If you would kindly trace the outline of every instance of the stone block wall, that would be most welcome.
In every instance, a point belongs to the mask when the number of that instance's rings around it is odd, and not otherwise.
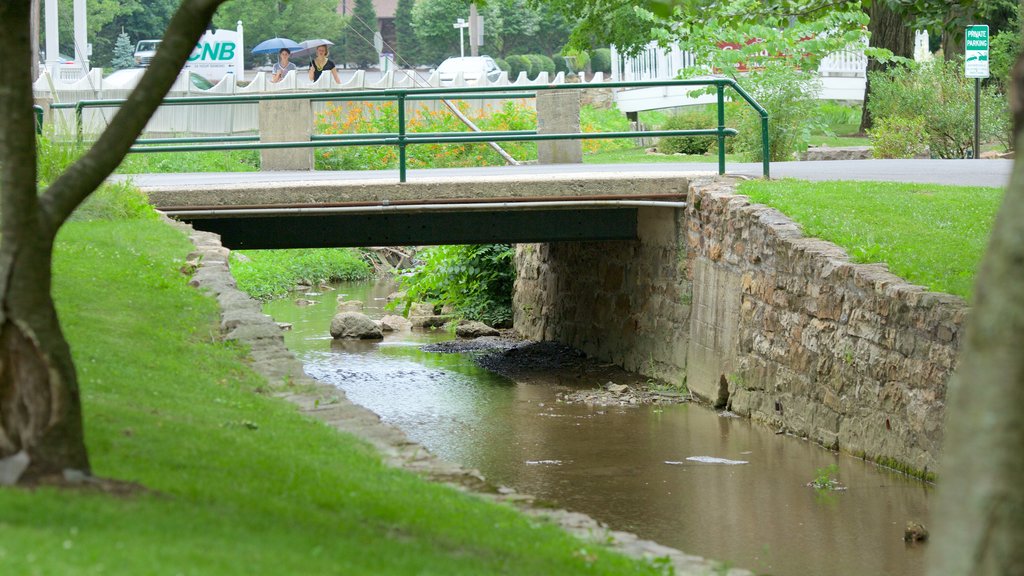
[[[735,195],[733,186],[716,182],[692,185],[687,210],[687,251],[695,278],[709,273],[731,279],[721,290],[695,288],[695,309],[705,306],[706,295],[718,306],[739,312],[730,316],[724,328],[729,337],[719,340],[707,353],[718,365],[702,366],[698,357],[690,354],[690,388],[711,399],[725,396],[733,411],[810,438],[821,444],[921,472],[937,472],[944,420],[946,384],[955,366],[968,309],[962,299],[909,284],[879,264],[852,264],[844,250],[828,242],[804,237],[796,224],[777,211]]]
[[[530,339],[559,341],[636,372],[677,383],[684,379],[689,319],[690,282],[685,278],[685,262],[679,260],[683,227],[682,210],[641,208],[637,211],[641,239],[634,241],[574,242],[518,245],[516,253],[517,276],[513,303],[516,331]]]
[[[687,210],[646,208],[638,211],[640,239],[632,242],[572,243],[521,245],[517,250],[518,275],[514,298],[516,330],[528,338],[559,341],[642,374],[685,385],[700,399],[825,445],[919,473],[940,472],[938,465],[944,420],[946,383],[955,367],[968,310],[963,299],[914,286],[888,272],[883,265],[851,264],[847,254],[835,245],[803,236],[798,226],[776,210],[749,202],[726,180],[698,180],[691,183]]]

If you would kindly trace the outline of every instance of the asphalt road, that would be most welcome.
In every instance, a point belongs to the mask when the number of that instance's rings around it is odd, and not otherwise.
[[[966,160],[864,160],[777,162],[771,164],[771,178],[793,178],[816,181],[883,181],[1002,187],[1008,183],[1013,161],[992,159]],[[409,170],[406,179],[411,182],[418,178],[472,178],[486,176],[512,176],[520,174],[534,177],[547,174],[568,175],[572,174],[613,173],[620,174],[662,172],[713,174],[717,172],[717,165],[710,163],[657,163],[653,164],[607,164],[529,165],[497,167]],[[349,171],[214,173],[141,174],[128,176],[114,176],[115,180],[129,178],[139,187],[162,186],[192,186],[300,181],[363,180],[398,180],[398,170]],[[758,178],[763,173],[760,163],[731,163],[726,166],[728,174]]]

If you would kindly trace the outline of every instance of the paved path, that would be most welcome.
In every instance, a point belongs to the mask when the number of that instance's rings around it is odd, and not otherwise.
[[[794,178],[818,181],[843,180],[870,181],[886,181],[1003,187],[1007,184],[1012,167],[1012,160],[845,160],[835,161],[776,162],[771,164],[772,178]],[[717,165],[710,163],[653,163],[649,164],[605,164],[531,165],[499,167],[409,170],[406,180],[413,181],[419,178],[477,178],[484,176],[566,174],[619,173],[682,172],[712,174],[717,172]],[[360,180],[398,180],[397,170],[376,171],[345,171],[217,173],[143,174],[129,176],[139,187],[160,186],[200,186],[214,184],[233,184],[301,181]],[[728,174],[761,177],[761,163],[731,163],[726,166]],[[126,177],[114,176],[118,180]]]

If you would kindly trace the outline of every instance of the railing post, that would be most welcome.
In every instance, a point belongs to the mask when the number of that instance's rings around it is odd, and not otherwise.
[[[770,157],[769,134],[769,122],[767,112],[763,112],[761,120],[762,128],[763,165],[763,175],[765,179],[770,179]]]
[[[406,113],[405,109],[406,97],[405,91],[401,91],[397,94],[398,116],[398,137],[399,159],[399,179],[400,183],[406,182],[407,175],[406,156]]]
[[[718,161],[719,175],[724,175],[725,171],[725,133],[724,135],[725,123],[724,94],[724,86],[721,82],[716,84],[717,100],[718,130],[717,138],[718,150]]]
[[[537,134],[557,134],[580,133],[580,91],[576,89],[567,90],[550,90],[538,91],[536,98],[537,118]],[[582,164],[582,140],[560,140],[558,141],[537,141],[538,164]]]
[[[76,142],[80,145],[83,141],[84,136],[83,131],[83,104],[80,100],[75,107],[75,126]]]
[[[35,126],[37,135],[42,135],[43,128],[44,114],[44,110],[42,106],[38,105],[34,105],[33,107],[35,118]]]
[[[308,99],[267,99],[258,101],[258,120],[260,143],[309,141],[314,131],[314,125],[312,117],[312,102]],[[289,149],[261,149],[260,154],[260,171],[305,170],[314,170],[314,148],[291,148]]]

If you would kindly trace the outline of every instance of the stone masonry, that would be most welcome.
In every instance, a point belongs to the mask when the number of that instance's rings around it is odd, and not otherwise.
[[[878,264],[852,264],[847,254],[836,245],[803,236],[798,226],[776,210],[752,203],[725,180],[692,181],[686,210],[640,210],[640,241],[520,246],[517,252],[518,276],[514,301],[516,329],[526,337],[562,341],[600,358],[673,383],[684,381],[696,397],[819,443],[919,473],[939,472],[946,384],[955,366],[968,309],[961,299],[907,283]]]

